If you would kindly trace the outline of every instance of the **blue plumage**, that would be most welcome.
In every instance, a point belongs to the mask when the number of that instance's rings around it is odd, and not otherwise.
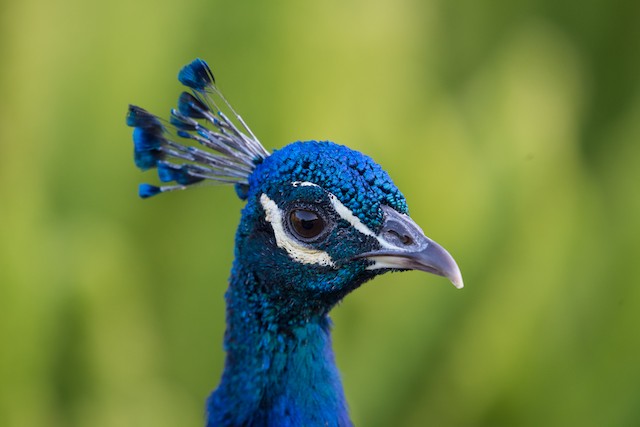
[[[160,193],[161,191],[160,187],[155,186],[150,184],[140,184],[139,187],[139,196],[142,198],[148,198]]]
[[[142,169],[156,168],[161,182],[174,184],[160,187],[148,184],[138,187],[142,198],[208,181],[234,184],[239,197],[246,201],[236,235],[235,258],[226,295],[228,323],[223,345],[228,355],[220,384],[207,400],[207,426],[351,426],[331,347],[329,311],[350,292],[377,275],[390,271],[417,269],[448,277],[458,287],[463,287],[460,271],[448,252],[428,238],[409,216],[406,200],[385,171],[368,156],[328,141],[295,142],[269,154],[217,89],[213,75],[205,62],[198,58],[179,72],[179,80],[194,92],[182,94],[168,124],[138,107],[130,106],[126,124],[134,128],[134,157],[136,165]],[[220,106],[224,106],[236,123],[223,113]]]
[[[181,69],[178,75],[178,80],[184,85],[196,91],[203,91],[215,84],[215,79],[208,65],[203,60],[198,58],[193,61],[189,64]]]
[[[155,132],[151,129],[147,129],[142,127],[136,127],[133,132],[134,148],[137,151],[147,151],[159,149],[164,143],[163,139],[159,133]]]
[[[126,122],[128,126],[138,128],[144,129],[155,130],[161,132],[163,127],[161,121],[156,117],[152,115],[145,110],[139,107],[135,106],[130,106],[127,116]]]

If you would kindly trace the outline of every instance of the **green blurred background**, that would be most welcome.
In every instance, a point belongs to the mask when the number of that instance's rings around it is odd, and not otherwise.
[[[136,184],[157,179],[133,167],[131,131],[124,123],[127,103],[136,103],[156,113],[167,114],[181,90],[175,74],[195,56],[209,61],[224,92],[269,150],[299,139],[331,139],[367,153],[384,166],[407,197],[413,218],[458,259],[467,287],[459,292],[441,278],[416,272],[383,276],[349,296],[333,313],[335,350],[355,423],[361,426],[640,426],[640,191],[640,1],[455,1],[442,0],[232,2],[191,0],[174,2],[4,0],[0,5],[0,426],[202,426],[204,399],[217,383],[222,367],[223,295],[232,258],[233,236],[242,205],[231,188],[211,186],[140,201]]]

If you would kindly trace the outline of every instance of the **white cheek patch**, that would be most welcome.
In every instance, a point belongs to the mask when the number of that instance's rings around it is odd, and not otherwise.
[[[314,264],[322,266],[329,266],[335,268],[337,267],[327,252],[306,247],[302,245],[291,237],[284,229],[282,212],[274,201],[270,199],[264,192],[259,199],[265,212],[265,220],[270,223],[274,232],[277,246],[285,250],[292,260],[305,264]]]
[[[400,269],[407,268],[406,263],[401,262],[404,260],[391,256],[379,256],[377,257],[369,257],[368,259],[374,262],[373,264],[366,267],[367,270],[388,269]]]
[[[366,225],[362,223],[358,217],[354,215],[350,209],[340,202],[335,195],[329,193],[330,200],[336,212],[343,219],[362,234],[376,238],[383,248],[390,249],[397,249],[397,247],[389,243],[369,229]]]

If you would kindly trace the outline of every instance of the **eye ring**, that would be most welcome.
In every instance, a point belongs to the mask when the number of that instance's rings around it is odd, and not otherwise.
[[[289,213],[287,218],[289,227],[293,234],[300,240],[307,242],[316,240],[327,228],[327,222],[320,213],[314,210],[303,208],[294,208]]]

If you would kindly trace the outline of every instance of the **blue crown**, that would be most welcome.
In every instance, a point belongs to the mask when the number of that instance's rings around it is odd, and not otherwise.
[[[306,141],[292,143],[276,151],[256,167],[249,179],[249,195],[264,193],[273,194],[285,184],[295,182],[311,182],[321,187],[335,196],[357,216],[361,221],[374,230],[378,229],[384,219],[381,205],[386,204],[401,213],[409,213],[405,199],[385,170],[368,156],[344,146],[328,141]]]

